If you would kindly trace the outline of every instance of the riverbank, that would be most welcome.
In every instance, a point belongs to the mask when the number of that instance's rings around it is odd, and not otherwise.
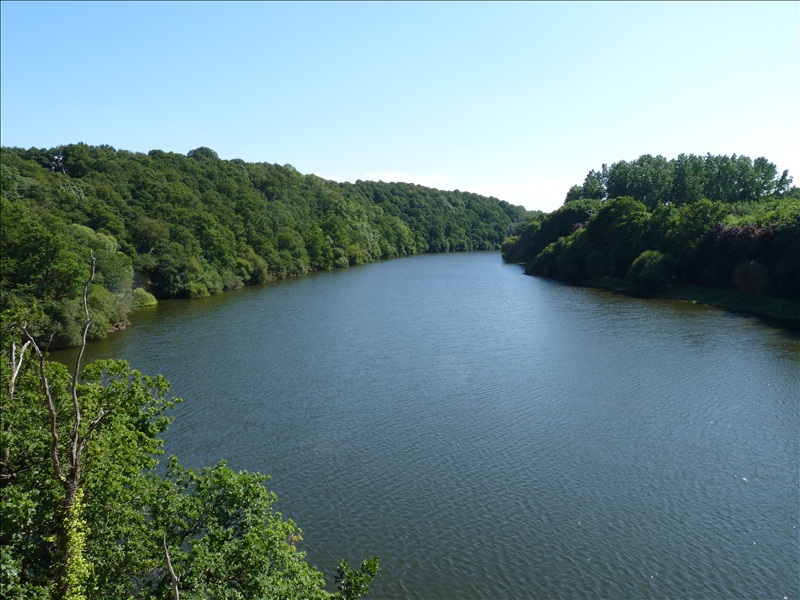
[[[496,252],[419,256],[219,294],[199,301],[164,301],[133,316],[134,326],[86,349],[84,362],[110,357],[124,359],[144,374],[163,373],[172,384],[170,394],[183,398],[165,440],[165,451],[200,469],[226,456],[234,468],[273,475],[269,484],[286,516],[302,525],[309,562],[324,572],[334,572],[341,557],[379,555],[383,561],[375,598],[514,598],[517,589],[533,598],[594,597],[601,585],[610,597],[768,598],[770,589],[797,597],[784,583],[793,577],[800,542],[784,535],[796,521],[796,493],[790,456],[798,453],[797,393],[800,336],[766,326],[755,318],[731,318],[720,310],[590,293],[522,275],[520,267],[502,263]],[[505,540],[491,560],[475,539]],[[431,568],[429,557],[441,555],[446,546],[447,569]],[[633,551],[647,544],[647,564]],[[669,577],[650,577],[666,563]],[[692,502],[686,502],[687,481],[691,482]],[[474,513],[491,514],[491,519],[473,519]]]
[[[646,295],[642,294],[633,282],[625,278],[604,277],[585,281],[584,285],[636,297],[655,297],[711,306],[735,312],[751,314],[761,317],[782,328],[800,332],[800,299],[796,300],[774,295],[743,292],[733,287],[714,287],[682,283],[674,284],[661,293]]]

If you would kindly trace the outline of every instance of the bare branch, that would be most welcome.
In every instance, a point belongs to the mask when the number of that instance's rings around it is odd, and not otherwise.
[[[11,343],[10,364],[10,369],[11,373],[8,390],[9,401],[13,402],[15,390],[15,382],[23,363],[25,352],[32,342],[30,340],[26,341],[22,346],[19,353],[19,357],[17,359],[17,345],[16,340],[12,339]],[[5,482],[14,477],[14,471],[9,467],[10,455],[10,446],[6,446],[3,450],[0,460],[0,481]],[[26,325],[27,324],[23,324],[23,329]]]
[[[31,343],[30,339],[25,342],[20,350],[19,358],[16,357],[16,341],[12,339],[11,346],[11,376],[9,386],[9,398],[13,399],[15,387],[15,381],[22,366],[25,352],[28,347]],[[23,324],[23,330],[27,325]]]
[[[78,455],[82,456],[84,452],[94,430],[98,427],[107,413],[102,409],[101,409],[97,417],[93,419],[90,425],[86,434],[81,441],[79,445],[78,451]]]
[[[72,380],[72,394],[74,413],[75,415],[71,440],[71,446],[70,465],[76,476],[76,484],[79,479],[80,458],[78,453],[79,445],[79,430],[82,418],[80,405],[77,394],[77,387],[82,358],[86,347],[88,332],[92,321],[89,312],[88,299],[89,287],[95,276],[96,262],[93,252],[90,252],[90,258],[91,262],[90,275],[84,286],[83,297],[83,304],[85,316],[85,324],[83,330],[81,347],[76,362],[75,369]]]
[[[170,558],[166,537],[166,533],[164,533],[163,540],[163,545],[168,569],[170,577],[174,600],[180,600],[179,583],[179,579],[176,574],[173,568]]]
[[[49,414],[51,441],[51,457],[56,478],[65,485],[67,481],[61,469],[58,453],[58,435],[55,403],[51,393],[45,367],[46,363],[45,353],[40,349],[35,340],[26,327],[23,330],[27,336],[39,359],[39,365],[40,377],[42,388],[45,398],[45,403]]]

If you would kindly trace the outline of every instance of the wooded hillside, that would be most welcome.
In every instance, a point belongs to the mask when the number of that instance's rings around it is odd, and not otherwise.
[[[291,166],[220,159],[213,150],[201,146],[185,155],[154,150],[146,154],[83,144],[73,144],[51,149],[2,148],[2,308],[37,300],[48,318],[42,327],[57,331],[53,346],[75,345],[80,341],[80,283],[86,279],[89,251],[94,251],[98,272],[89,296],[93,317],[90,338],[101,338],[114,326],[124,326],[129,310],[160,298],[198,298],[245,285],[418,253],[498,249],[514,224],[523,220],[527,211],[503,201],[460,191],[446,192],[412,184],[367,182],[339,183],[300,173]]]
[[[757,296],[771,295],[797,301],[800,297],[800,193],[786,170],[779,174],[776,166],[764,158],[682,155],[673,160],[645,155],[632,162],[623,161],[587,174],[583,184],[571,187],[561,208],[547,215],[534,215],[503,243],[504,260],[526,264],[527,273],[573,282],[601,282],[616,279],[612,286],[623,285],[644,294],[661,293],[675,285],[687,284],[729,289]]]

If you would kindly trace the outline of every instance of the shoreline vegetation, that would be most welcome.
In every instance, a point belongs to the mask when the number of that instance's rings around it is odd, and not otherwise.
[[[645,155],[632,162],[622,161],[588,173],[583,184],[571,187],[561,208],[547,214],[533,215],[503,243],[502,253],[504,261],[523,265],[526,273],[571,284],[593,286],[638,297],[657,297],[686,301],[757,315],[787,329],[800,330],[800,193],[786,170],[779,174],[776,166],[761,156],[754,161],[744,156],[681,155],[673,160]]]
[[[87,337],[90,341],[127,327],[131,311],[166,298],[200,298],[240,287],[420,253],[501,249],[504,261],[522,264],[529,274],[641,296],[662,296],[760,315],[795,329],[800,321],[800,192],[789,175],[763,157],[681,155],[673,160],[646,155],[589,171],[582,185],[571,186],[561,207],[553,212],[530,211],[497,199],[455,190],[447,192],[412,184],[373,182],[339,183],[299,173],[293,166],[220,159],[214,151],[202,146],[184,155],[153,150],[146,154],[78,143],[47,149],[0,148],[2,179],[2,311],[36,302],[44,314],[36,333],[43,338],[52,334],[51,348],[78,346],[81,339],[80,281],[86,277],[86,256],[95,253],[98,273],[88,292],[93,318]]]
[[[98,361],[80,368],[85,344],[125,325],[132,308],[155,304],[158,298],[200,298],[243,286],[419,253],[501,249],[504,261],[523,264],[528,274],[640,296],[680,299],[797,322],[800,293],[800,191],[765,158],[681,156],[672,161],[648,155],[590,172],[583,185],[570,188],[563,206],[548,215],[468,192],[447,192],[410,184],[327,181],[286,166],[220,160],[213,150],[201,147],[183,155],[154,150],[147,154],[76,144],[50,149],[0,148],[2,186],[0,330],[5,369],[1,369],[0,515],[3,519],[1,593],[8,598],[135,598],[192,597],[299,597],[350,600],[366,594],[380,567],[379,557],[366,558],[355,569],[342,559],[335,575],[336,592],[328,592],[324,574],[306,562],[299,528],[274,510],[275,495],[265,487],[266,475],[231,470],[224,461],[198,470],[183,468],[174,456],[162,462],[163,440],[174,404],[163,376],[146,377],[122,361]],[[47,348],[81,346],[74,372],[47,359]]]
[[[52,348],[78,346],[81,338],[80,282],[87,277],[86,259],[92,252],[97,260],[97,276],[88,290],[93,316],[87,339],[102,339],[109,332],[126,325],[130,310],[168,298],[201,298],[230,289],[419,253],[498,249],[511,230],[529,215],[527,210],[498,199],[457,190],[444,191],[413,184],[364,181],[341,183],[299,173],[293,166],[220,159],[214,150],[200,146],[185,155],[154,150],[146,154],[76,143],[49,149],[0,148],[2,184],[2,310],[38,302],[44,316],[35,334],[52,337]]]
[[[87,335],[89,341],[128,327],[131,310],[168,298],[200,298],[240,287],[420,253],[501,249],[504,261],[525,265],[526,273],[575,284],[584,284],[643,297],[658,296],[696,302],[766,317],[797,329],[800,294],[800,192],[789,175],[763,157],[682,155],[672,160],[646,154],[631,162],[621,161],[589,172],[582,185],[571,186],[561,207],[550,213],[530,211],[497,199],[455,190],[447,192],[412,184],[373,182],[339,183],[299,173],[293,166],[220,159],[214,151],[202,146],[184,155],[153,150],[146,154],[78,143],[47,149],[0,148],[2,179],[2,283],[0,301],[3,310],[36,302],[43,314],[35,335],[50,336],[52,349],[81,344],[80,281],[86,278],[86,257],[92,252],[97,257],[97,277],[88,290],[93,319]]]
[[[708,306],[737,313],[747,314],[761,318],[773,325],[800,333],[800,301],[768,294],[756,295],[738,290],[733,287],[713,287],[689,284],[680,284],[654,295],[644,294],[632,283],[628,279],[607,277],[587,281],[581,284],[587,286],[628,296],[647,299],[658,298]]]

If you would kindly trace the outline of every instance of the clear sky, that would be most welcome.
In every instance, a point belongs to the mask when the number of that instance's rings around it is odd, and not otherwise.
[[[800,3],[794,2],[407,2],[1,2],[1,145],[46,148],[77,142],[142,152],[157,149],[182,153],[203,145],[214,149],[221,158],[294,165],[300,171],[342,181],[369,179],[410,182],[489,195],[548,212],[560,206],[570,185],[581,183],[589,170],[649,153],[671,159],[682,153],[764,156],[800,181]]]

